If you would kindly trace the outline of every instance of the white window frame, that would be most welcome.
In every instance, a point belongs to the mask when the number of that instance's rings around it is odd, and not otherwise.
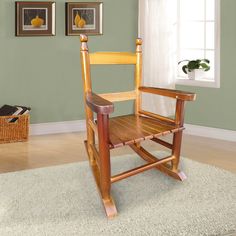
[[[215,0],[215,47],[214,51],[215,59],[215,63],[214,80],[212,81],[206,81],[196,80],[182,79],[178,77],[176,81],[176,84],[181,85],[194,86],[205,87],[220,88],[220,0]],[[178,22],[177,20],[178,28],[178,34],[179,32],[179,21],[180,17],[179,14],[179,6],[178,8]],[[181,0],[176,0],[178,1],[178,7],[180,3],[179,2]],[[179,41],[179,36],[178,35],[178,39]],[[179,46],[179,42],[178,43],[178,48]]]

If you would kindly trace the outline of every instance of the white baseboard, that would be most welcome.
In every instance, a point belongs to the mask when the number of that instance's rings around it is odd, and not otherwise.
[[[185,128],[186,128],[184,132],[186,134],[198,136],[217,139],[223,140],[236,142],[236,131],[222,129],[209,127],[194,125],[188,124],[184,124]]]
[[[43,135],[50,134],[65,133],[76,132],[85,131],[86,129],[86,125],[85,120],[74,120],[76,121],[71,121],[55,122],[36,124],[31,124],[30,127],[30,135]]]
[[[41,135],[52,134],[63,133],[78,132],[85,131],[86,127],[85,120],[77,120],[75,121],[54,122],[48,123],[34,124],[30,125],[30,135]],[[184,124],[186,128],[184,132],[186,134],[200,136],[210,138],[218,139],[236,142],[236,131],[214,128],[202,126],[188,124]]]

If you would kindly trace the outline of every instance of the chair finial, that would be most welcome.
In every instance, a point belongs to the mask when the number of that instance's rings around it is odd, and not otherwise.
[[[85,35],[84,34],[80,34],[80,41],[83,42],[88,42],[88,37]]]
[[[139,46],[137,45],[142,45],[142,39],[141,38],[137,38],[136,41],[136,45]]]
[[[88,47],[87,43],[88,41],[88,37],[86,35],[82,34],[80,36],[81,45],[81,49],[80,47],[81,51],[88,51]]]
[[[141,38],[137,38],[136,41],[136,53],[141,53],[142,51],[142,39]]]

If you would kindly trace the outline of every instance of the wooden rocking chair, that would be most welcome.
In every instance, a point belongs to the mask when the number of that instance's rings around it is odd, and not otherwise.
[[[196,95],[193,93],[167,89],[141,86],[142,80],[142,51],[141,46],[142,42],[141,38],[136,40],[136,53],[122,52],[105,52],[89,53],[87,44],[88,38],[84,35],[80,35],[81,45],[81,54],[82,74],[84,89],[84,95],[86,119],[87,131],[87,139],[85,143],[90,163],[105,209],[108,218],[113,218],[117,213],[116,207],[110,193],[111,184],[115,182],[147,170],[154,168],[178,180],[183,180],[186,178],[183,172],[178,170],[180,155],[184,118],[184,105],[185,101],[191,101],[195,100]],[[105,94],[96,94],[92,92],[90,73],[90,65],[94,64],[133,64],[135,67],[135,88],[133,91]],[[110,156],[110,149],[120,147],[128,144],[141,158],[148,162],[147,164],[111,177]],[[173,119],[152,113],[141,109],[141,92],[165,96],[176,99],[176,108],[175,119]],[[172,150],[172,155],[161,159],[156,158],[141,146],[140,142],[147,139],[151,140]],[[113,102],[126,100],[135,100],[135,114],[109,118],[109,114],[113,112],[114,108]],[[168,143],[158,137],[168,134],[173,134],[173,143]],[[95,144],[95,133],[98,138],[98,151]],[[97,113],[97,119],[95,122],[93,113]]]

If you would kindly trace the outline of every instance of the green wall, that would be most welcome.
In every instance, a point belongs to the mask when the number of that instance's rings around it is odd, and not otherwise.
[[[179,89],[184,89],[194,91],[197,93],[197,98],[196,102],[188,104],[186,114],[186,123],[205,126],[227,129],[236,130],[236,74],[235,70],[236,66],[236,61],[235,57],[236,53],[236,29],[235,25],[236,19],[236,0],[222,0],[221,3],[221,55],[221,85],[219,89],[213,88],[206,88],[182,86],[178,86]]]
[[[14,37],[15,19],[15,8],[14,1],[6,0],[0,0],[0,105],[7,104],[20,104],[32,107],[31,118],[31,123],[39,123],[84,119],[83,110],[81,72],[80,67],[80,44],[78,36],[65,36],[65,0],[60,0],[56,1],[56,36],[48,37]],[[122,50],[127,51],[135,49],[135,39],[137,36],[137,17],[138,7],[137,0],[104,0],[104,35],[100,36],[91,36],[89,39],[89,44],[91,51],[102,50]],[[121,91],[133,85],[133,69],[126,66],[120,66],[117,68],[110,67],[106,71],[104,67],[94,69],[91,74],[96,74],[96,81],[94,81],[94,87],[96,91],[102,91],[101,89],[105,87],[107,91],[111,91],[114,87]],[[118,105],[119,114],[132,108],[130,103],[122,105]],[[111,77],[115,78],[111,83]],[[132,73],[128,82],[129,74]]]
[[[75,36],[64,36],[64,23],[65,19],[64,6],[65,2],[61,0],[56,1],[56,37],[14,37],[14,1],[0,0],[0,105],[6,104],[20,104],[32,106],[31,123],[39,123],[83,119],[82,87],[79,52],[79,38]],[[236,29],[235,25],[236,19],[236,0],[223,0],[221,4],[221,85],[220,89],[181,86],[177,88],[197,92],[197,102],[188,103],[186,111],[186,122],[192,124],[221,128],[225,129],[236,130],[236,76],[234,70],[236,66]],[[103,50],[135,50],[135,39],[137,35],[138,0],[104,0],[104,36],[91,36],[89,40],[90,51]],[[116,67],[110,66],[108,70],[103,67],[94,67],[92,75],[97,74],[93,86],[96,92],[102,92],[105,86],[107,92],[116,89],[121,91],[131,88],[133,83],[132,77],[133,69],[128,66],[120,66]],[[130,103],[116,106],[119,115],[131,109]]]

